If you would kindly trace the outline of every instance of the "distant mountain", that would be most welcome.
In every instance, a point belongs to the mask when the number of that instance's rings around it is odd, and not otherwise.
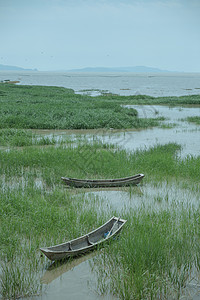
[[[133,67],[88,67],[80,69],[75,69],[69,70],[67,71],[74,72],[129,72],[142,73],[146,72],[153,73],[168,72],[172,72],[167,70],[162,70],[157,68],[142,66],[135,66]]]
[[[27,69],[15,66],[4,65],[0,64],[0,71],[37,71],[37,69]]]

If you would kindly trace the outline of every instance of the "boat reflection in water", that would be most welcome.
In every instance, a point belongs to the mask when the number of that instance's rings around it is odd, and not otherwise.
[[[50,284],[51,282],[59,277],[65,273],[71,270],[80,264],[96,256],[97,252],[98,251],[93,251],[86,255],[81,256],[74,258],[68,258],[67,260],[63,261],[56,261],[51,264],[48,268],[44,274],[41,279],[41,283],[44,284]]]

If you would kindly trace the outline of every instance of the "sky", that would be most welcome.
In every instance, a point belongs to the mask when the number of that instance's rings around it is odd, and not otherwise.
[[[158,68],[166,70],[184,72],[200,72],[200,0],[0,0],[0,64],[17,66],[25,68],[36,68],[41,71],[62,70],[67,70],[88,67],[110,67],[145,66]]]

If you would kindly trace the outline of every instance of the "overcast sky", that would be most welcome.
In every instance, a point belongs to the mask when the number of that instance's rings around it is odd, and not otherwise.
[[[143,66],[155,67],[166,70],[192,72],[200,72],[200,0],[0,0],[0,64],[20,66],[26,68],[36,68],[41,71],[56,70],[67,70],[76,68],[91,67],[104,67]]]

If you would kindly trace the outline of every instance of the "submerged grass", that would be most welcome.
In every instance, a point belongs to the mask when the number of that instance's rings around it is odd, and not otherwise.
[[[200,125],[200,117],[198,116],[194,116],[192,117],[188,117],[187,120],[189,122],[196,123],[194,124]]]

